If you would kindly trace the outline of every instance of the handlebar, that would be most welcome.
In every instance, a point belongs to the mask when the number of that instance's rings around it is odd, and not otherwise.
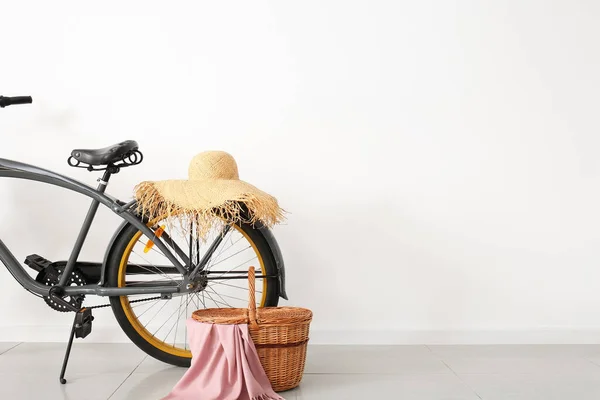
[[[22,96],[10,97],[0,96],[0,108],[3,108],[7,106],[13,105],[24,104],[28,104],[32,103],[32,97],[30,96]]]

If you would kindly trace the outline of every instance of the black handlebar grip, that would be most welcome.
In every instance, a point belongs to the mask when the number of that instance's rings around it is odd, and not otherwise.
[[[28,104],[32,103],[32,97],[30,96],[19,96],[15,97],[11,97],[11,105],[24,104]]]
[[[7,106],[21,104],[28,104],[32,103],[32,97],[30,96],[22,96],[8,97],[0,96],[0,108],[3,108]]]

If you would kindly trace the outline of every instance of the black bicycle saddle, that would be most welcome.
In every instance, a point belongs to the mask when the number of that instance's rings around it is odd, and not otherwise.
[[[122,160],[126,156],[132,152],[138,150],[138,143],[132,140],[128,140],[114,145],[99,149],[76,149],[71,152],[71,156],[76,160],[80,162],[95,166],[112,164]]]

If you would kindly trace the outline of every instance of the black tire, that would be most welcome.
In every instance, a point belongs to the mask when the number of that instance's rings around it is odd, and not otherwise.
[[[110,301],[113,312],[121,328],[133,343],[150,356],[156,359],[175,366],[189,367],[191,358],[177,356],[166,352],[156,347],[145,339],[134,327],[126,314],[120,297],[110,297]],[[133,225],[127,225],[115,241],[109,255],[106,270],[108,287],[118,287],[118,279],[120,264],[128,245],[139,232]],[[262,259],[267,274],[272,276],[277,275],[277,271],[274,257],[268,244],[260,231],[247,224],[236,225],[253,242]],[[268,282],[265,300],[263,306],[277,306],[279,298],[278,280],[270,278]]]

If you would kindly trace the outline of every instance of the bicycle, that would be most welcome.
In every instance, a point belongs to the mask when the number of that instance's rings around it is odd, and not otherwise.
[[[287,299],[285,287],[285,269],[281,251],[272,231],[259,223],[217,224],[204,243],[192,234],[194,221],[190,221],[191,230],[166,229],[169,217],[150,220],[138,212],[135,199],[127,203],[105,193],[110,178],[124,168],[139,165],[144,158],[136,141],[129,140],[101,149],[74,149],[67,160],[69,166],[103,172],[96,188],[57,173],[28,164],[0,158],[0,176],[41,182],[79,193],[93,199],[69,257],[64,261],[51,261],[34,253],[26,257],[25,264],[38,274],[34,279],[0,239],[0,260],[19,284],[29,292],[44,299],[47,305],[56,311],[75,313],[59,380],[66,384],[64,377],[74,337],[85,338],[92,332],[93,308],[110,307],[121,328],[132,342],[150,356],[166,363],[186,367],[190,365],[191,355],[186,343],[185,319],[189,317],[190,308],[225,307],[245,307],[247,293],[234,295],[249,289],[233,284],[238,280],[247,280],[248,265],[257,265],[257,307],[277,306],[279,298]],[[123,220],[108,243],[103,260],[99,262],[79,261],[79,256],[100,204],[106,207]],[[30,96],[0,97],[0,108],[12,105],[33,103]],[[110,303],[91,307],[83,306],[86,296],[108,297]],[[223,268],[225,261],[234,267]]]

